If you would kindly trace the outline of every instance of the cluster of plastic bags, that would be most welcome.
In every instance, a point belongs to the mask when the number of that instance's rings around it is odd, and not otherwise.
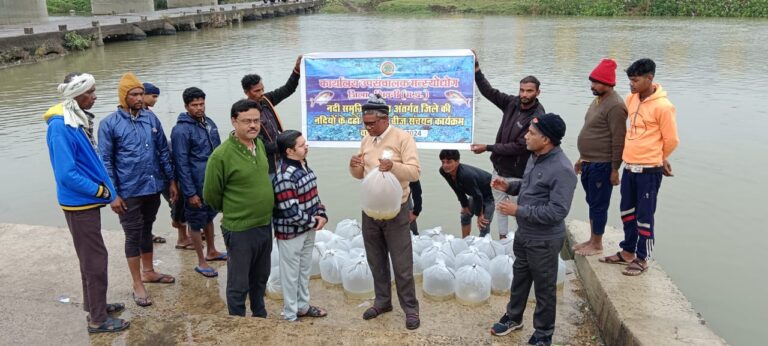
[[[441,227],[422,231],[420,236],[412,236],[414,280],[421,283],[424,295],[433,300],[447,300],[455,298],[462,304],[474,305],[487,303],[492,293],[502,295],[509,294],[513,277],[513,266],[515,259],[512,249],[513,239],[509,238],[499,241],[492,240],[489,236],[483,237],[469,236],[464,239],[444,234]],[[361,226],[356,220],[342,220],[337,225],[335,233],[327,230],[320,230],[316,232],[312,263],[311,277],[320,277],[327,286],[342,286],[346,296],[351,298],[366,299],[374,297],[373,278],[367,260],[362,237]],[[272,262],[272,270],[267,286],[267,295],[272,298],[281,299],[282,293],[280,284],[277,245],[273,243]],[[560,259],[558,269],[557,284],[561,285],[565,278],[565,263]],[[390,274],[394,281],[393,269],[390,258]]]

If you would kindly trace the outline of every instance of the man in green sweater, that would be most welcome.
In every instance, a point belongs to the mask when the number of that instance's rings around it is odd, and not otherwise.
[[[233,104],[231,111],[231,121],[235,131],[210,155],[206,169],[203,193],[204,200],[213,208],[222,212],[223,216],[221,227],[225,243],[229,256],[227,268],[227,287],[226,292],[229,315],[246,316],[245,299],[249,297],[252,316],[266,318],[267,314],[263,298],[271,266],[270,257],[272,248],[271,231],[271,221],[274,204],[274,196],[271,182],[268,175],[268,165],[265,148],[261,139],[257,138],[260,130],[261,115],[256,102],[248,100],[240,100]]]

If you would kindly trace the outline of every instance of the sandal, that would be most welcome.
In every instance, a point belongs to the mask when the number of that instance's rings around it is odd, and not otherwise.
[[[614,255],[599,258],[598,261],[602,263],[613,264],[626,265],[630,263],[626,261],[621,254],[621,250]]]
[[[109,314],[114,314],[119,313],[125,310],[125,305],[122,303],[108,303],[106,306],[106,312]]]
[[[181,245],[179,244],[175,245],[175,249],[186,250],[195,250],[195,249],[194,245],[190,243],[191,244]]]
[[[148,294],[147,297],[139,297],[134,293],[132,293],[134,302],[139,306],[142,307],[147,307],[152,305],[152,303],[151,299]]]
[[[634,259],[622,272],[623,275],[630,276],[638,276],[644,273],[648,268],[647,264],[644,265],[639,259]]]
[[[166,243],[166,239],[162,237],[153,235],[152,240],[153,243],[161,244]]]
[[[323,317],[327,316],[327,312],[319,307],[310,305],[307,311],[304,313],[297,314],[297,317]]]
[[[228,260],[228,256],[226,252],[222,252],[217,256],[213,258],[206,258],[205,260],[209,262],[212,261],[226,261]]]
[[[171,284],[175,283],[175,278],[172,276],[165,274],[160,274],[160,276],[153,280],[142,280],[143,283],[154,283],[167,284]]]
[[[194,270],[202,275],[207,278],[213,278],[218,276],[218,272],[216,272],[214,268],[210,267],[206,268],[201,268],[197,265]]]
[[[406,319],[405,324],[407,329],[409,330],[413,330],[419,328],[420,324],[420,319],[418,314],[412,313],[408,313],[410,314],[406,314]]]
[[[363,317],[364,320],[369,320],[375,318],[379,315],[387,312],[391,312],[393,310],[392,306],[385,308],[380,309],[374,306],[369,308],[364,312]]]
[[[120,319],[108,317],[106,321],[97,327],[92,327],[89,325],[87,329],[89,333],[97,333],[114,332],[118,332],[126,329],[130,326],[130,322]]]

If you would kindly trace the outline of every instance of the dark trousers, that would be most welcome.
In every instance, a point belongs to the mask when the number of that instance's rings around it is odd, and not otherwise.
[[[119,218],[126,237],[125,244],[125,254],[127,258],[138,257],[142,254],[153,253],[152,233],[152,229],[160,204],[160,193],[155,194],[124,199],[127,209]]]
[[[536,305],[533,320],[534,331],[533,338],[543,341],[550,341],[555,330],[556,307],[556,284],[559,254],[564,243],[564,238],[543,241],[535,240],[525,240],[524,237],[516,236],[513,245],[513,250],[516,257],[513,267],[513,277],[510,300],[507,306],[507,316],[519,325],[522,321],[532,283],[535,289]]]
[[[654,241],[654,218],[657,202],[658,193],[662,180],[662,172],[660,168],[656,171],[645,173],[633,173],[624,169],[621,184],[621,198],[620,207],[625,237],[619,246],[625,251],[636,254],[637,258],[644,260],[650,259]]]
[[[108,282],[108,254],[101,233],[100,208],[79,211],[63,211],[73,239],[74,247],[79,260],[81,277],[83,288],[83,309],[89,313],[90,319],[94,324],[101,324],[107,320],[106,301]]]
[[[245,231],[229,231],[222,227],[223,236],[228,255],[227,266],[227,284],[226,293],[229,315],[245,316],[246,312],[245,302],[247,296],[250,300],[251,316],[267,318],[267,312],[265,308],[264,298],[267,282],[270,274],[271,264],[272,239],[271,234],[272,230],[270,225],[256,227]]]
[[[389,264],[391,259],[394,273],[398,299],[401,307],[406,314],[418,314],[419,308],[415,292],[415,284],[413,276],[413,258],[411,238],[408,219],[409,210],[407,203],[402,205],[400,211],[395,218],[388,220],[374,220],[362,212],[362,233],[368,261],[374,281],[375,299],[374,306],[378,308],[385,308],[391,306],[391,281]]]
[[[601,162],[596,163],[592,162],[582,162],[581,180],[582,186],[586,194],[586,198],[589,208],[589,218],[591,222],[592,232],[597,235],[602,235],[604,233],[608,217],[608,212],[613,186],[610,181],[610,177],[613,165],[609,162],[605,163]]]
[[[416,220],[415,220],[409,224],[409,228],[412,234],[415,235],[419,235],[418,229],[418,225]],[[409,212],[413,210],[414,205],[413,201],[410,197],[407,203],[407,204],[409,211]]]

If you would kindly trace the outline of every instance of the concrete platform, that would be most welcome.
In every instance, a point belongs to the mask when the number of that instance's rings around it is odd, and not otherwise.
[[[196,260],[193,251],[174,249],[175,233],[164,225],[156,225],[156,234],[166,237],[169,242],[155,246],[156,270],[177,276],[177,284],[147,284],[155,303],[151,307],[141,308],[132,303],[130,279],[123,253],[123,231],[103,231],[109,253],[109,302],[125,302],[127,309],[121,317],[131,320],[132,327],[124,333],[104,335],[89,335],[86,331],[85,313],[81,307],[81,286],[77,259],[68,230],[59,228],[8,224],[0,224],[0,241],[4,246],[7,265],[0,267],[0,328],[4,337],[0,343],[30,345],[49,344],[74,345],[87,344],[170,345],[174,344],[231,345],[280,345],[293,344],[346,345],[392,344],[421,345],[524,345],[533,331],[531,324],[533,304],[529,304],[524,320],[525,326],[522,330],[503,337],[492,337],[487,329],[502,315],[508,296],[492,296],[488,305],[466,308],[455,301],[433,302],[422,298],[420,284],[416,288],[420,299],[422,327],[414,331],[407,331],[404,326],[404,315],[397,305],[394,311],[371,321],[361,320],[362,312],[371,304],[370,300],[346,300],[340,288],[326,288],[320,280],[311,280],[312,303],[328,308],[329,316],[321,319],[307,319],[294,324],[280,319],[281,301],[267,299],[268,319],[228,317],[224,297],[226,282],[226,263],[213,262],[221,276],[215,279],[206,279],[192,270]],[[586,305],[585,293],[578,278],[571,271],[558,297],[557,324],[554,341],[561,345],[602,345],[594,319]],[[108,210],[104,210],[101,217],[115,217]],[[222,248],[220,232],[217,227],[217,244]],[[69,303],[59,302],[60,298],[69,298]]]
[[[727,345],[726,341],[714,333],[697,314],[692,305],[658,264],[654,262],[647,272],[634,278],[622,275],[623,265],[599,263],[598,256],[575,256],[574,261],[586,293],[588,300],[596,315],[601,334],[607,345],[662,345],[666,346],[683,345]],[[589,223],[580,221],[569,221],[567,225],[568,229],[567,252],[575,244],[588,240],[590,235]],[[604,256],[614,253],[619,250],[618,244],[624,237],[623,231],[608,227],[604,235]]]

